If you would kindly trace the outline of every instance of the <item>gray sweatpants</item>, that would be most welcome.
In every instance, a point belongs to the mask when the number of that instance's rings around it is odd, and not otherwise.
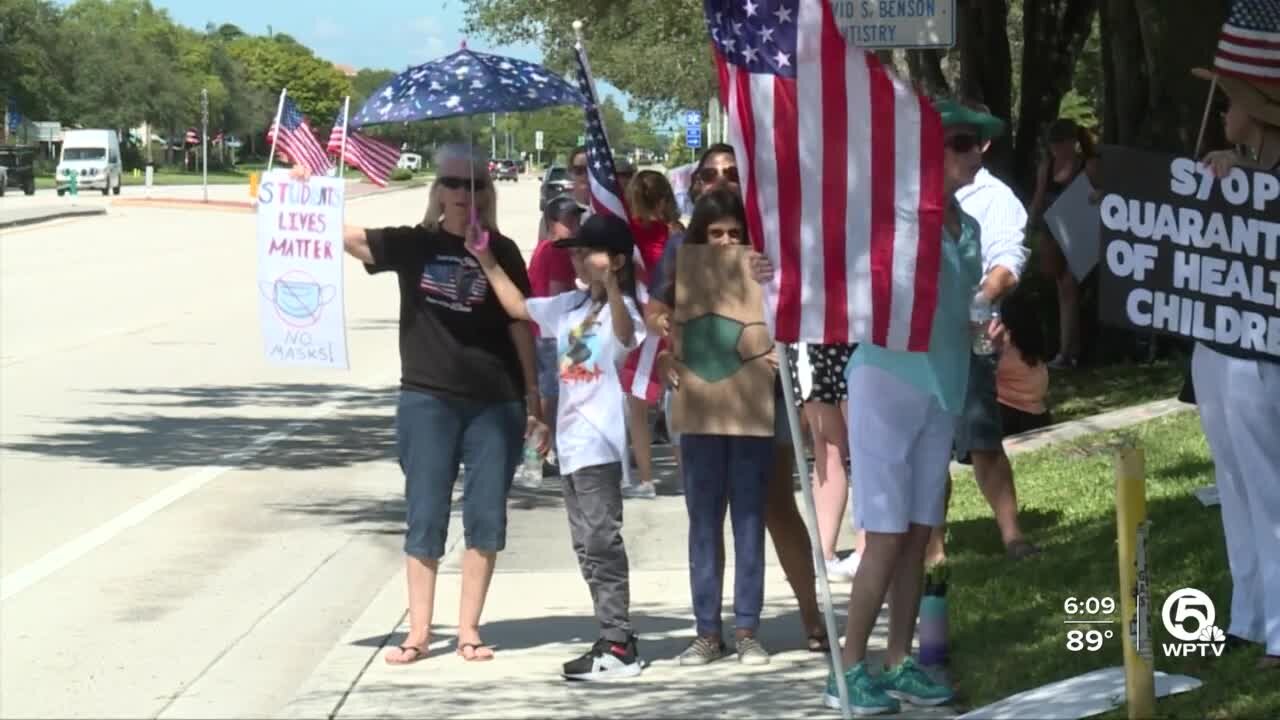
[[[601,626],[601,636],[611,642],[625,643],[632,631],[629,615],[629,565],[622,535],[623,507],[621,489],[623,473],[620,462],[579,469],[563,478],[563,490],[573,545],[581,571],[591,593],[596,616]]]

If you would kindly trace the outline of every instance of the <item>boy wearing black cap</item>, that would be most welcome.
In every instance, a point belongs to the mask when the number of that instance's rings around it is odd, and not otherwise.
[[[622,534],[622,463],[627,456],[623,390],[617,375],[626,355],[643,341],[646,330],[635,299],[634,244],[628,223],[610,215],[596,215],[584,222],[576,236],[555,240],[555,247],[569,249],[579,286],[552,297],[527,299],[492,256],[477,232],[467,238],[467,247],[477,258],[504,309],[512,318],[537,322],[542,337],[555,339],[559,385],[556,448],[564,480],[563,489],[574,549],[592,596],[601,631],[600,638],[586,654],[563,665],[565,679],[598,680],[638,676],[642,668],[629,616],[629,566]]]

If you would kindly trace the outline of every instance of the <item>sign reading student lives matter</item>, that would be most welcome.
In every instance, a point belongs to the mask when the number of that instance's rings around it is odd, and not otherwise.
[[[1280,177],[1272,173],[1237,168],[1221,180],[1196,160],[1107,146],[1102,155],[1105,195],[1100,204],[1102,244],[1100,295],[1103,322],[1137,330],[1150,330],[1210,343],[1233,355],[1280,360]]]
[[[258,237],[258,282],[260,315],[266,359],[276,365],[348,369],[343,294],[343,242],[342,237],[344,194],[343,180],[316,176],[303,183],[290,177],[286,171],[276,171],[263,176],[257,197]]]

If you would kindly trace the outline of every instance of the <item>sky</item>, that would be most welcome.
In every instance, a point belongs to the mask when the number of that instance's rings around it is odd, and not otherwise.
[[[234,24],[250,34],[266,34],[268,29],[289,34],[325,59],[359,68],[386,68],[398,71],[448,54],[458,49],[463,39],[465,4],[462,0],[217,0],[152,0],[153,6],[165,9],[176,22],[201,30],[209,22]],[[506,55],[535,62],[541,62],[541,52],[533,44],[497,46],[478,37],[465,38],[470,49]],[[609,84],[597,81],[601,94],[611,97],[626,109],[627,97]]]

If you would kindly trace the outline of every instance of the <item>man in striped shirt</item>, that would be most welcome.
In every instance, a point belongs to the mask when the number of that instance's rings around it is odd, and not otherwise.
[[[975,478],[992,509],[1009,556],[1018,559],[1038,553],[1039,549],[1024,538],[1018,522],[1018,509],[1011,465],[1003,447],[1003,431],[997,398],[995,377],[998,354],[971,356],[969,381],[962,413],[956,420],[955,455],[958,462],[973,465]],[[984,167],[978,173],[973,183],[957,192],[956,197],[963,210],[978,221],[981,227],[981,249],[984,274],[980,292],[993,308],[1017,285],[1030,253],[1024,243],[1028,215],[1023,205],[1011,188]],[[942,527],[934,529],[926,563],[932,565],[945,559]],[[1004,331],[997,317],[992,322],[992,336],[999,344]],[[990,114],[985,106],[974,104],[972,108]],[[983,148],[984,154],[991,144],[989,140]]]

